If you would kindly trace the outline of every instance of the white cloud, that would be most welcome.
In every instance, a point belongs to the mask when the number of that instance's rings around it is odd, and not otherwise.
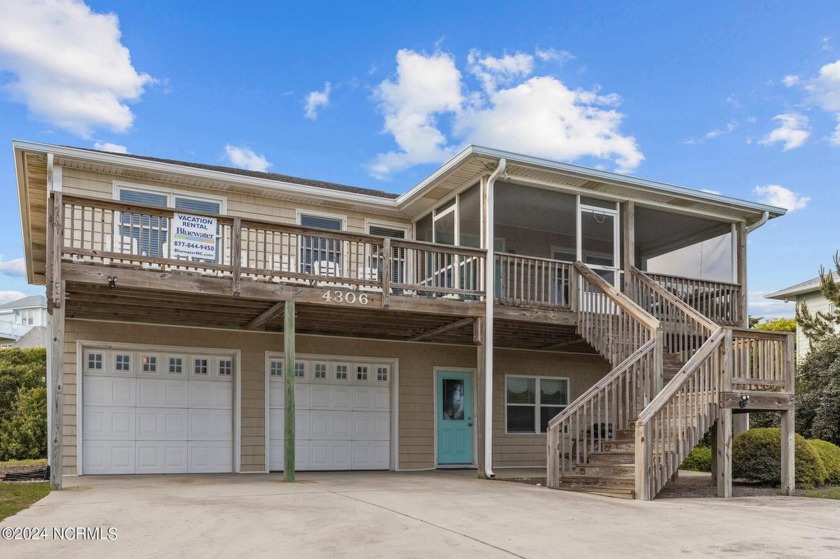
[[[23,292],[11,290],[0,290],[0,304],[20,299],[26,296]]]
[[[243,146],[234,146],[229,144],[225,146],[225,151],[229,162],[236,167],[253,171],[266,172],[272,164],[262,155],[257,155],[254,151],[247,147]]]
[[[461,74],[450,55],[439,52],[428,56],[411,50],[403,49],[397,52],[397,81],[385,80],[379,84],[374,93],[385,119],[384,131],[392,135],[401,151],[393,151],[379,154],[369,168],[372,175],[378,178],[384,178],[393,173],[417,164],[438,163],[454,153],[454,149],[447,147],[447,139],[438,128],[437,119],[438,115],[458,112],[463,102],[461,91]]]
[[[545,49],[537,48],[535,51],[536,57],[542,61],[555,61],[560,63],[564,63],[575,58],[576,57],[569,52],[564,50],[557,50],[553,48]]]
[[[2,86],[3,92],[13,100],[24,104],[36,118],[87,138],[93,128],[105,128],[115,132],[126,132],[132,125],[134,116],[127,103],[139,100],[146,86],[155,80],[147,74],[138,72],[132,65],[129,50],[122,44],[118,17],[113,14],[96,13],[80,0],[0,0],[0,69],[15,77]]]
[[[840,114],[838,114],[836,118],[837,119],[837,123],[832,134],[829,138],[830,144],[836,146],[840,146]]]
[[[775,116],[773,120],[780,123],[778,127],[760,139],[758,144],[769,146],[778,143],[783,143],[783,151],[788,151],[802,146],[810,136],[809,121],[807,116],[797,113],[786,113]]]
[[[469,52],[467,60],[468,64],[467,68],[469,72],[477,78],[486,92],[491,93],[495,91],[500,84],[505,85],[511,83],[514,79],[529,76],[534,70],[534,60],[532,56],[524,53],[517,53],[513,55],[506,54],[499,58],[488,55],[484,55],[478,50],[474,49]]]
[[[801,196],[791,190],[779,185],[767,185],[765,186],[757,186],[753,191],[755,195],[760,197],[759,200],[762,203],[787,209],[790,212],[805,208],[811,198],[806,196]]]
[[[26,271],[24,259],[20,258],[4,261],[0,255],[0,274],[9,275],[7,276],[24,277]]]
[[[805,88],[811,95],[814,101],[825,111],[835,113],[840,113],[840,59],[832,63],[822,66],[817,76],[808,82]]]
[[[323,91],[312,91],[306,96],[305,105],[305,117],[316,121],[320,109],[329,106],[331,87],[330,83],[326,82]]]
[[[127,147],[123,145],[107,142],[94,142],[94,149],[107,152],[124,154],[128,153]]]
[[[783,77],[782,82],[786,87],[791,87],[799,83],[800,80],[798,76],[794,75],[787,75]]]
[[[796,304],[792,301],[788,303],[783,301],[765,298],[771,291],[757,291],[755,292],[748,292],[748,315],[756,317],[760,317],[767,319],[783,317],[788,318],[793,318],[795,314],[795,310]]]
[[[633,137],[622,135],[619,129],[624,116],[613,108],[621,102],[618,94],[602,94],[597,90],[572,90],[556,77],[535,75],[536,61],[531,54],[517,53],[494,57],[473,49],[468,55],[466,71],[478,81],[478,89],[469,88],[452,55],[438,51],[430,55],[401,49],[397,55],[397,80],[384,80],[374,92],[385,119],[384,131],[393,136],[400,150],[379,154],[369,167],[371,174],[380,178],[417,164],[438,163],[449,157],[464,144],[477,144],[554,159],[575,160],[585,156],[614,162],[619,172],[628,172],[636,168],[644,158]]]

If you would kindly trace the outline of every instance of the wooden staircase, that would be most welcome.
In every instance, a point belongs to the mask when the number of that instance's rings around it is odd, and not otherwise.
[[[547,437],[547,487],[624,498],[652,500],[678,469],[685,457],[717,421],[719,440],[727,440],[731,451],[731,416],[739,397],[750,396],[760,404],[752,409],[790,409],[793,395],[793,343],[791,335],[745,330],[716,324],[686,301],[633,267],[626,279],[627,294],[619,292],[581,262],[575,263],[571,287],[573,310],[577,311],[577,332],[615,368],[549,422]],[[731,494],[731,470],[718,479],[719,495]],[[791,414],[787,420],[789,433],[793,433]],[[792,454],[792,441],[785,452]],[[710,294],[704,291],[704,302]]]

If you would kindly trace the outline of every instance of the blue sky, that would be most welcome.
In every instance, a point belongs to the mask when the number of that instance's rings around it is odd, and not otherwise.
[[[464,145],[474,143],[621,172],[746,199],[784,205],[794,211],[749,235],[750,313],[766,316],[792,312],[792,307],[764,301],[760,295],[815,276],[840,246],[836,223],[840,161],[840,5],[836,2],[490,2],[236,2],[0,0],[0,146],[0,256],[0,299],[41,292],[22,278],[22,247],[10,143],[12,138],[251,168],[399,192],[407,190]]]

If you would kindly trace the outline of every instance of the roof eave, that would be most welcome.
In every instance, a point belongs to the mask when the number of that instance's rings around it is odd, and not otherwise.
[[[140,170],[202,178],[209,180],[269,190],[280,190],[317,199],[327,198],[339,201],[372,205],[390,209],[396,209],[395,199],[304,185],[288,182],[247,176],[171,163],[152,161],[116,154],[17,140],[12,141],[15,150],[49,153],[66,158],[93,161],[104,164]]]

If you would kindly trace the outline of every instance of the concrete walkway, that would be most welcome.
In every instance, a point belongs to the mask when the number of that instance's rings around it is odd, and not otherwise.
[[[477,480],[467,473],[300,473],[296,484],[283,484],[281,475],[195,475],[67,478],[65,490],[53,493],[27,510],[4,521],[0,527],[47,527],[47,541],[0,541],[0,557],[110,557],[432,557],[436,558],[555,557],[840,557],[840,502],[806,498],[670,499],[646,503],[569,493],[515,483]],[[102,540],[54,540],[53,528],[102,527]],[[116,539],[108,541],[108,528],[115,529]]]

